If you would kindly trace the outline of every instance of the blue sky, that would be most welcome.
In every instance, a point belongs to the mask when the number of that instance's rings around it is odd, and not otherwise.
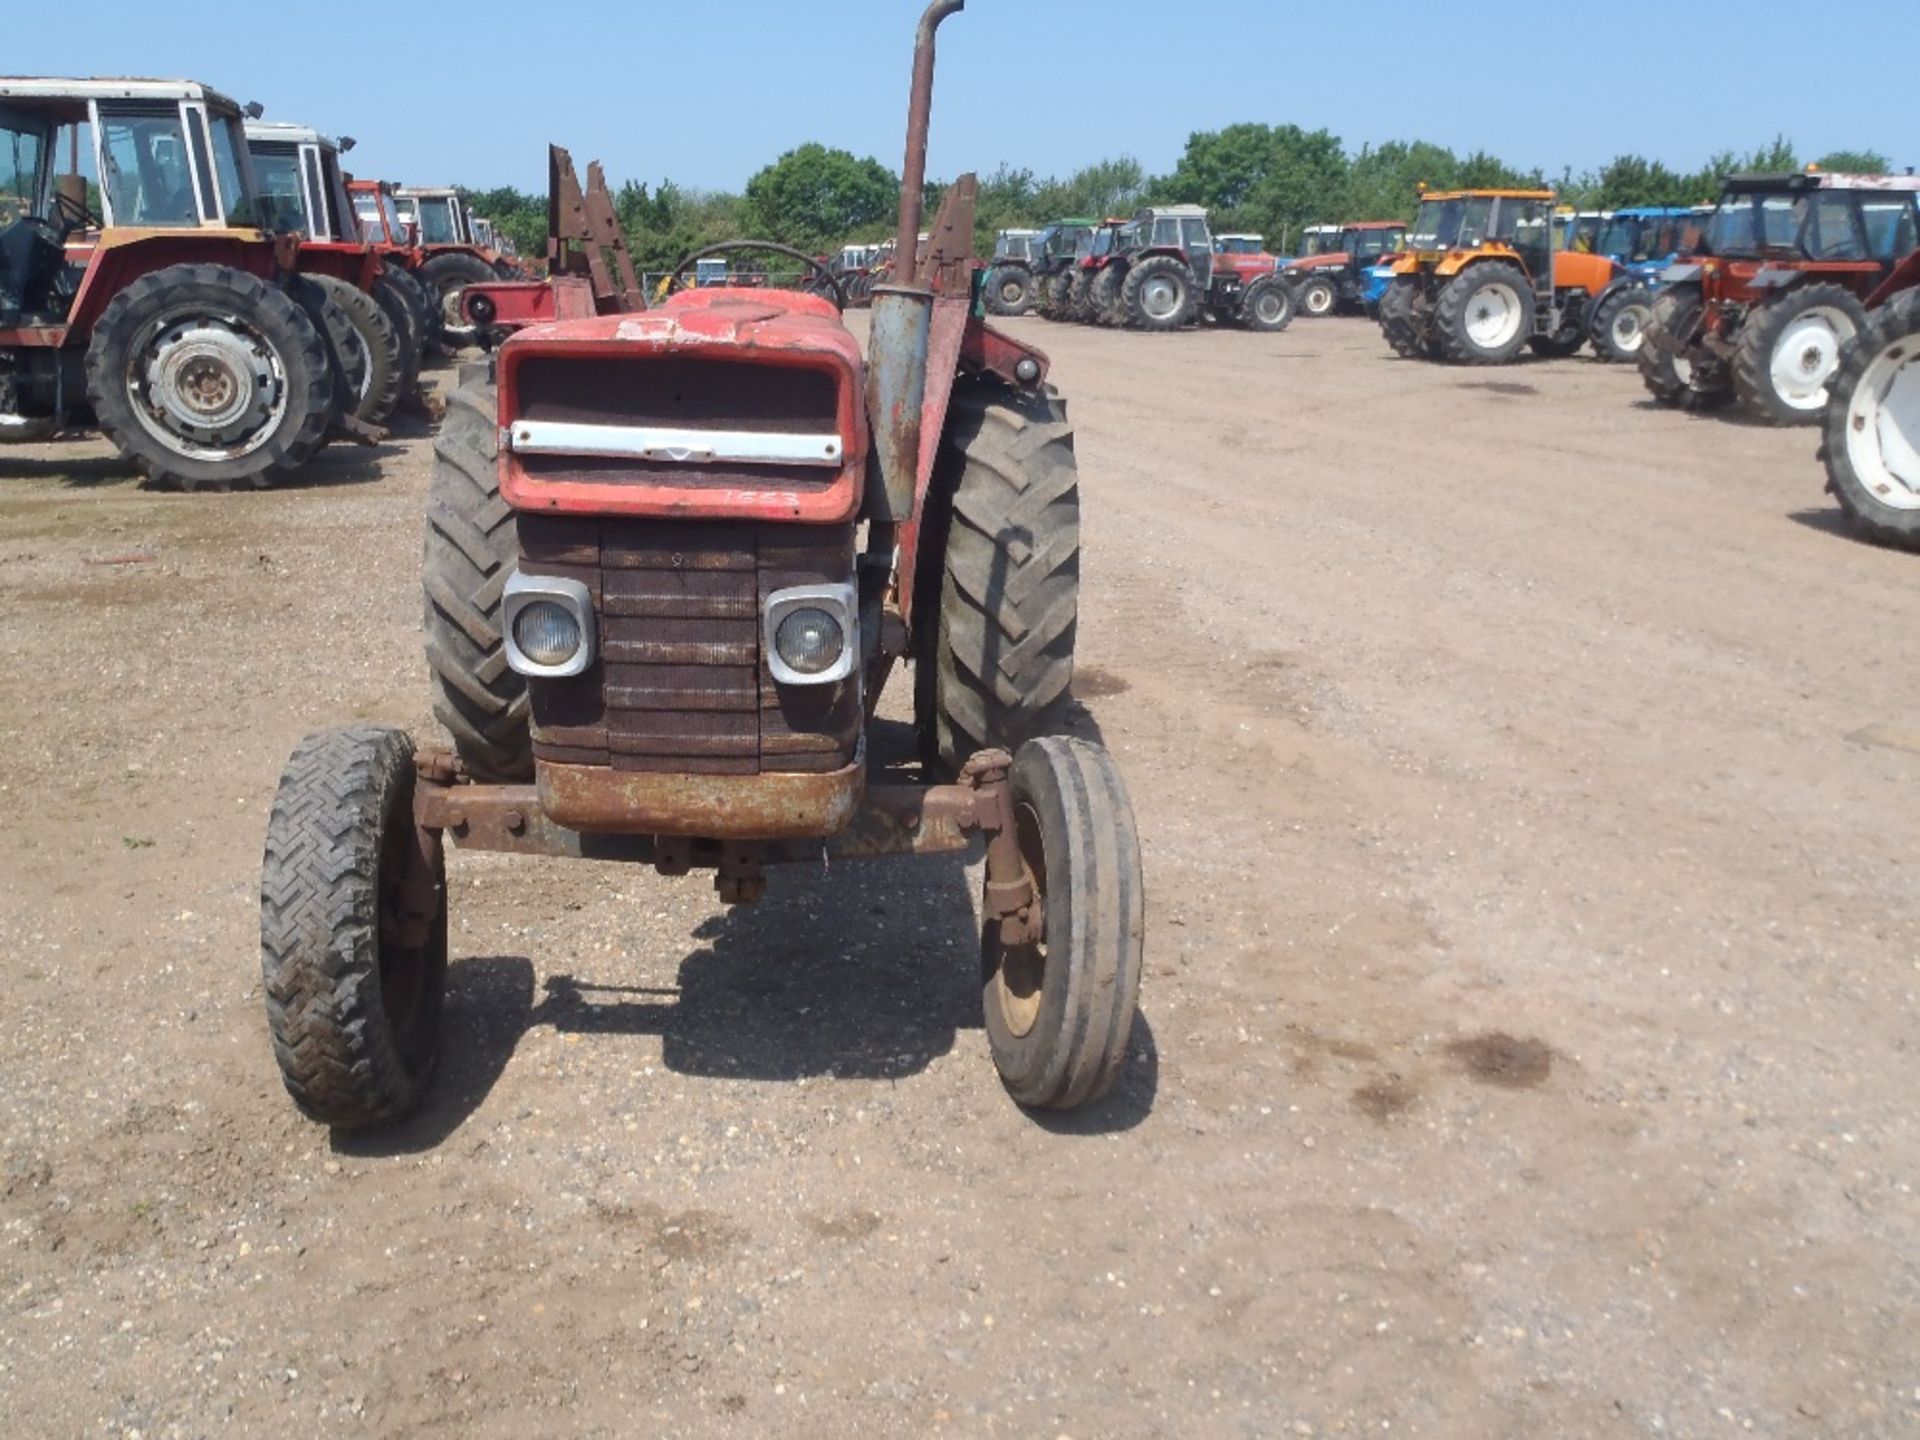
[[[1920,29],[1920,0],[1850,0],[1839,31],[1791,0],[1749,0],[1729,11],[1499,3],[1452,9],[1397,0],[1294,6],[1247,0],[1211,7],[1121,0],[972,0],[944,29],[930,168],[937,177],[1010,162],[1046,175],[1126,152],[1157,172],[1172,167],[1189,133],[1249,119],[1329,128],[1348,144],[1419,136],[1464,152],[1483,147],[1520,166],[1592,168],[1627,150],[1691,169],[1720,147],[1750,149],[1784,131],[1806,155],[1865,145],[1920,166],[1920,121],[1906,48]],[[267,6],[208,0],[197,6],[108,0],[69,5],[14,2],[3,68],[18,74],[183,74],[267,106],[269,116],[356,135],[355,172],[399,181],[545,189],[544,144],[551,138],[605,164],[610,178],[733,189],[784,148],[812,138],[900,165],[912,30],[923,0],[733,0],[725,5],[536,0]],[[1529,91],[1529,76],[1561,76],[1552,94]]]

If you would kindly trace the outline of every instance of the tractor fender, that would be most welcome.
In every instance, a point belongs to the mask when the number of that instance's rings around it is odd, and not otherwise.
[[[192,264],[221,265],[271,280],[279,271],[275,244],[261,232],[252,230],[130,229],[110,232],[87,253],[85,273],[68,315],[66,343],[84,343],[114,297],[144,275],[175,265]]]
[[[1609,257],[1582,252],[1560,251],[1553,256],[1554,288],[1559,291],[1579,290],[1592,297],[1604,291],[1621,268]]]
[[[1920,250],[1915,250],[1907,255],[1892,271],[1885,280],[1866,296],[1865,302],[1870,310],[1884,303],[1894,295],[1908,289],[1920,287]]]
[[[1651,293],[1652,285],[1641,277],[1628,271],[1615,276],[1593,299],[1590,308],[1590,313],[1596,313],[1616,294],[1622,291],[1632,289],[1646,289]]]

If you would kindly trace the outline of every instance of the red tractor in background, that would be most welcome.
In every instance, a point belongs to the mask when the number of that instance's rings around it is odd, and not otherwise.
[[[317,274],[305,274],[300,237],[265,232],[238,105],[191,80],[0,79],[0,140],[13,163],[0,197],[0,440],[42,439],[89,419],[154,483],[181,488],[263,486],[290,475],[341,426],[365,439],[373,434],[352,415],[367,355],[340,299],[369,283],[379,264],[368,252],[310,256]]]
[[[351,139],[337,140],[306,126],[252,119],[244,126],[251,164],[270,227],[300,234],[304,271],[326,286],[352,323],[369,360],[355,378],[355,414],[368,424],[383,425],[406,397],[418,402],[418,378],[432,317],[431,302],[419,282],[383,250],[364,242],[340,164],[341,151],[352,148]]]
[[[468,366],[437,445],[425,563],[427,654],[452,750],[418,745],[402,730],[367,724],[310,735],[290,758],[270,815],[262,876],[262,963],[270,1037],[286,1088],[307,1115],[342,1128],[393,1122],[420,1104],[440,1049],[449,937],[444,841],[477,851],[645,863],[670,876],[710,868],[723,903],[756,903],[779,864],[985,850],[979,956],[985,1025],[995,1065],[1014,1100],[1035,1108],[1072,1109],[1105,1093],[1122,1070],[1134,1024],[1144,942],[1144,884],[1131,808],[1115,765],[1101,746],[1064,735],[1077,629],[1081,499],[1071,431],[1044,357],[974,315],[974,177],[955,183],[916,264],[937,29],[965,0],[935,0],[920,21],[893,278],[876,290],[865,356],[830,299],[796,290],[689,287],[650,312],[558,319],[513,333],[490,363]],[[873,722],[889,675],[910,663],[919,773]]]
[[[1276,273],[1277,261],[1271,256],[1252,254],[1217,255],[1205,208],[1181,205],[1144,208],[1132,221],[1095,236],[1094,251],[1081,266],[1087,276],[1085,308],[1096,322],[1158,332],[1178,330],[1200,319],[1271,333],[1285,329],[1294,314],[1293,297]]]
[[[1854,524],[1876,542],[1906,549],[1920,549],[1920,249],[1914,249],[1868,297],[1868,323],[1843,349],[1838,370],[1830,384],[1821,451],[1828,475],[1828,486]]]
[[[1363,313],[1370,269],[1403,248],[1408,226],[1402,221],[1357,222],[1337,227],[1313,227],[1319,231],[1331,230],[1328,247],[1289,261],[1282,269],[1282,276],[1291,284],[1299,310],[1310,319],[1342,313]]]
[[[451,352],[478,343],[478,337],[462,318],[461,294],[469,284],[522,277],[519,267],[497,254],[482,250],[473,241],[464,206],[454,190],[412,190],[386,182],[355,178],[348,185],[364,237],[397,259],[426,289],[431,301],[430,340]]]
[[[1828,384],[1839,367],[1842,348],[1866,325],[1866,301],[1920,241],[1920,177],[1809,172],[1727,177],[1696,254],[1682,258],[1663,273],[1664,287],[1654,302],[1638,359],[1647,388],[1660,403],[1692,409],[1714,408],[1736,398],[1747,415],[1770,424],[1816,424],[1828,408]]]

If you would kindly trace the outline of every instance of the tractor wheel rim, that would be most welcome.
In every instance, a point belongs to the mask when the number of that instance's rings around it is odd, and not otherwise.
[[[1518,297],[1510,285],[1496,282],[1482,287],[1471,299],[1465,325],[1467,337],[1477,348],[1490,351],[1499,349],[1508,344],[1518,335],[1522,319],[1521,308]]]
[[[1622,353],[1636,353],[1643,342],[1645,314],[1639,306],[1629,306],[1616,313],[1610,327],[1610,338],[1614,348]]]
[[[131,349],[127,388],[133,412],[145,429],[171,450],[187,458],[218,462],[246,456],[270,441],[288,409],[289,389],[283,362],[272,346],[245,321],[234,315],[173,315],[148,324]]]
[[[1282,297],[1270,290],[1262,292],[1256,299],[1254,308],[1257,318],[1264,323],[1276,323],[1284,313],[1285,305]]]
[[[1920,339],[1908,337],[1884,347],[1865,367],[1848,407],[1846,435],[1847,455],[1860,482],[1883,506],[1903,511],[1920,511]]]
[[[1037,1022],[1043,1001],[1048,955],[1044,937],[1028,945],[1002,949],[991,983],[994,1003],[1008,1032],[1019,1039],[1028,1036]],[[1045,858],[1039,818],[1031,806],[1023,803],[1016,807],[1015,818],[1021,853],[1034,888],[1034,901],[1044,912],[1047,892]]]
[[[1151,278],[1142,289],[1141,303],[1148,317],[1158,320],[1170,318],[1178,311],[1185,289],[1174,279],[1162,276]]]
[[[1796,316],[1787,324],[1774,348],[1769,369],[1772,386],[1781,400],[1797,411],[1812,411],[1824,408],[1828,397],[1828,384],[1838,367],[1840,350],[1856,329],[1845,313],[1826,307],[1815,307]]]
[[[1003,280],[1000,290],[1000,296],[1004,304],[1012,305],[1016,304],[1023,298],[1025,291],[1025,286],[1016,280],[1009,279]]]
[[[1694,368],[1690,359],[1681,355],[1674,355],[1671,361],[1673,372],[1677,380],[1684,386],[1692,388],[1694,380]]]
[[[1332,309],[1334,298],[1331,290],[1324,286],[1316,285],[1309,287],[1305,307],[1309,314],[1315,316],[1323,316]]]
[[[475,327],[468,323],[462,311],[464,292],[467,287],[463,284],[449,287],[441,292],[441,326],[443,333],[452,338],[461,339],[471,338],[475,333]]]

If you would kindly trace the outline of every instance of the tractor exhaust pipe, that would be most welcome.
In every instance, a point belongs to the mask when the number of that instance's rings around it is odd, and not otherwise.
[[[938,26],[947,18],[964,9],[965,0],[933,0],[921,19],[917,37],[892,284],[874,288],[870,326],[867,403],[874,462],[868,478],[867,516],[877,523],[904,523],[914,518],[933,304],[932,290],[920,283],[918,244],[922,217]]]

